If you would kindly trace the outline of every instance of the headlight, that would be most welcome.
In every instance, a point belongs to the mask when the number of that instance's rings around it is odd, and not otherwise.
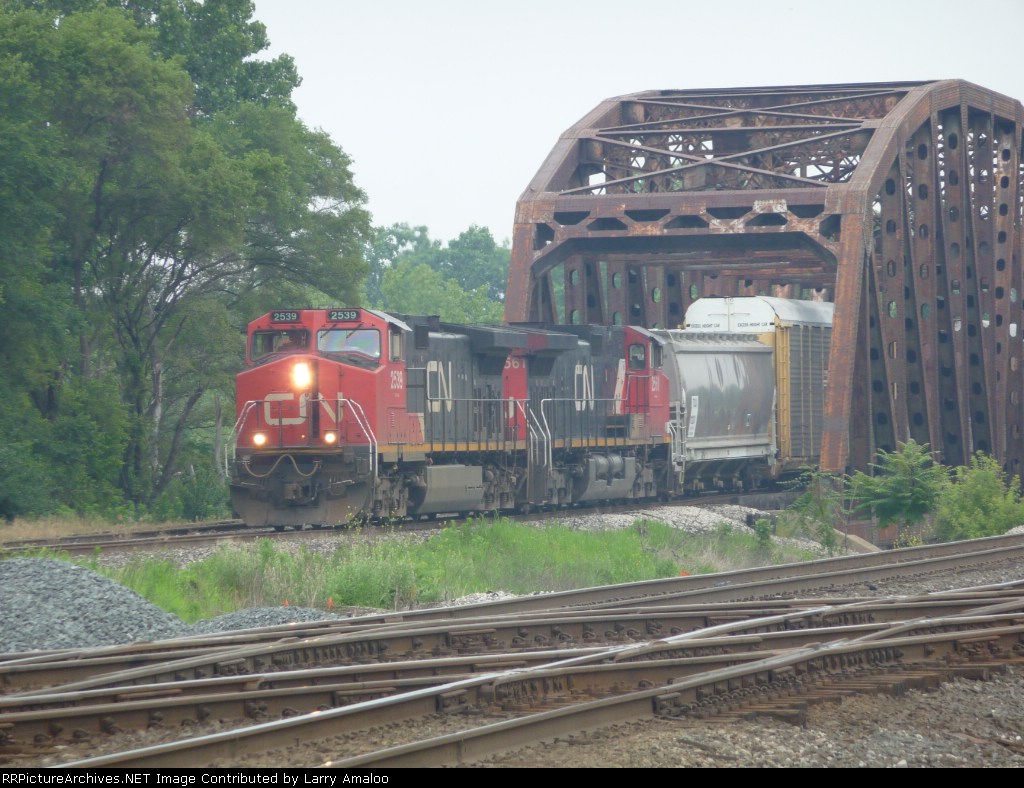
[[[264,433],[255,433],[253,436],[253,442],[255,446],[259,447],[263,446],[266,442],[267,438]]]
[[[333,444],[337,441],[337,436],[335,432],[326,432],[323,437],[325,443],[329,444]]]
[[[296,389],[305,389],[309,388],[312,382],[312,372],[309,364],[305,362],[297,362],[292,369],[292,380],[293,384]]]

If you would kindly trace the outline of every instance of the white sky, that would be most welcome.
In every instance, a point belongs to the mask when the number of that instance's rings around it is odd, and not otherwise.
[[[688,0],[641,3],[605,0],[360,0],[255,0],[256,18],[267,26],[271,56],[285,51],[294,57],[303,83],[294,95],[301,119],[311,127],[323,129],[352,158],[356,182],[366,193],[375,225],[427,225],[432,238],[449,241],[472,224],[488,226],[499,243],[511,236],[515,203],[562,133],[605,98],[646,90],[815,84],[961,78],[1024,101],[1024,74],[1018,40],[1024,25],[1024,0],[778,0],[720,0],[697,4]]]

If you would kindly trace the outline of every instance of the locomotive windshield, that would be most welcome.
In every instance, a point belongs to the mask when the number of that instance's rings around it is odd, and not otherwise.
[[[259,331],[253,333],[251,351],[252,360],[257,361],[273,354],[294,352],[304,350],[309,347],[309,332],[301,329],[293,329],[289,330]]]
[[[380,332],[375,329],[351,329],[333,328],[319,331],[317,338],[317,350],[325,355],[342,357],[355,355],[375,361],[379,360],[381,353],[381,343]]]

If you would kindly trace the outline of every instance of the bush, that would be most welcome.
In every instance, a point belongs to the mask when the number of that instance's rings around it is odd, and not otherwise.
[[[928,447],[911,440],[902,444],[893,452],[879,451],[879,462],[871,465],[876,474],[871,476],[859,471],[852,477],[852,493],[859,509],[868,511],[876,515],[882,528],[895,522],[900,528],[918,523],[935,510],[941,495],[949,482],[948,468],[934,461]]]
[[[807,469],[792,484],[793,488],[803,491],[787,510],[783,519],[794,525],[797,533],[808,536],[822,544],[831,556],[839,545],[835,525],[846,521],[847,487],[845,477],[839,477],[827,472]]]
[[[998,535],[1024,523],[1024,504],[1021,500],[1019,477],[1009,479],[995,458],[980,453],[972,457],[969,466],[956,469],[953,483],[944,489],[938,504],[935,527],[936,535],[944,541],[949,541]]]
[[[770,553],[771,547],[771,540],[773,529],[773,525],[770,519],[764,518],[759,518],[753,523],[753,528],[760,549],[766,553]]]

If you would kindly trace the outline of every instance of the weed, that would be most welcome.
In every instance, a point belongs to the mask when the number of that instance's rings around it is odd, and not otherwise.
[[[303,548],[291,552],[266,539],[247,545],[224,546],[205,559],[183,567],[162,559],[137,560],[120,569],[101,568],[96,554],[83,562],[189,622],[248,607],[291,605],[327,609],[329,600],[336,606],[395,609],[446,602],[473,593],[500,590],[518,594],[562,590],[688,574],[709,573],[802,559],[774,544],[768,553],[759,532],[723,523],[708,533],[692,534],[653,520],[640,519],[627,529],[595,532],[581,531],[557,524],[539,528],[500,519],[480,520],[450,526],[426,542],[403,538],[400,528],[385,538],[368,538],[356,532],[326,555]]]

